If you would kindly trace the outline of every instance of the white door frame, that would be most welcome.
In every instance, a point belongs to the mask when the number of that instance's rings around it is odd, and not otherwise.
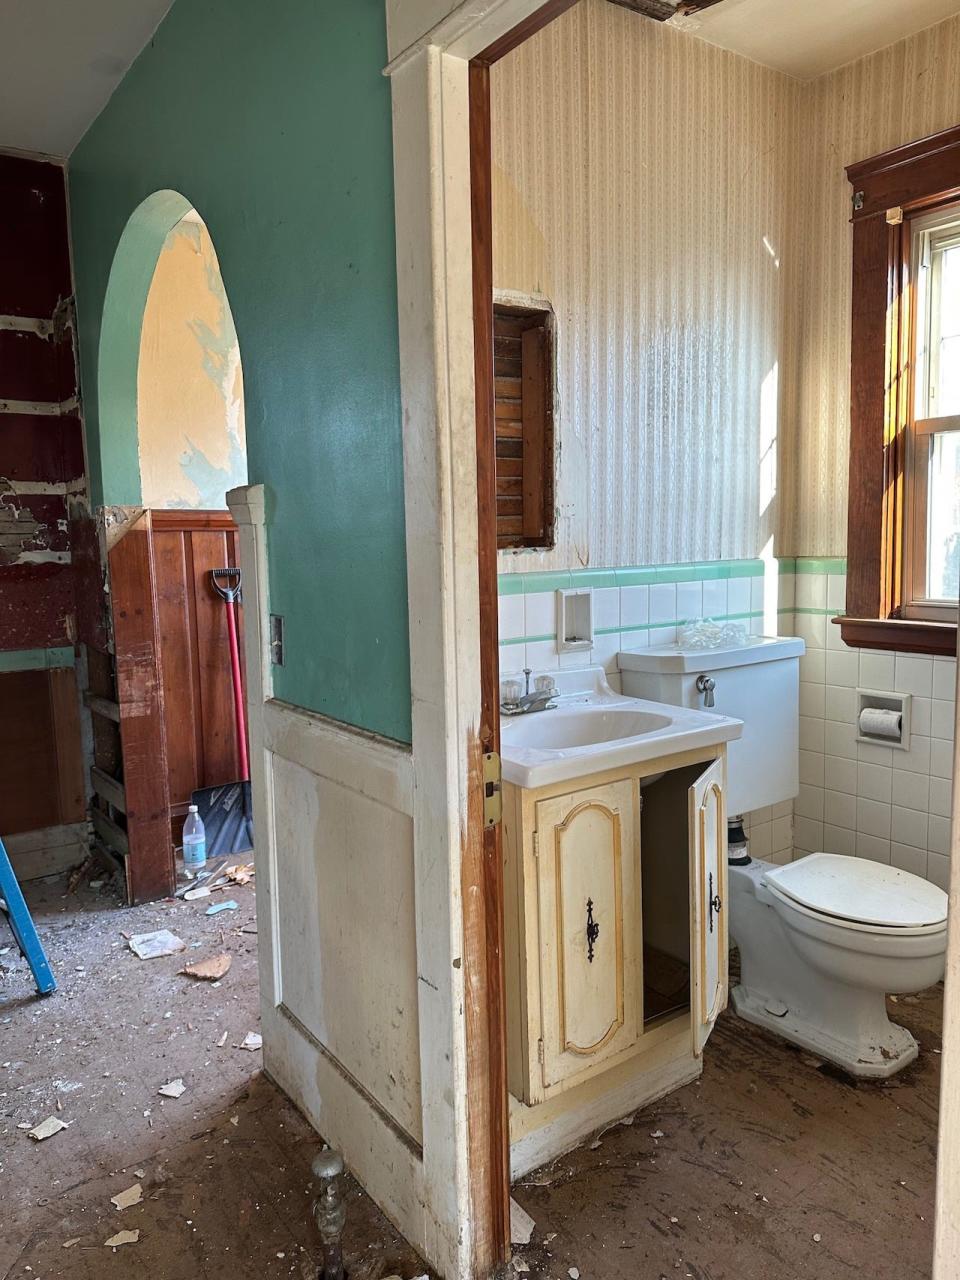
[[[542,7],[542,0],[386,0],[393,109],[398,286],[413,710],[413,747],[417,784],[415,819],[418,902],[417,934],[421,973],[432,975],[420,1017],[424,1104],[424,1155],[427,1196],[438,1227],[449,1232],[455,1214],[463,1227],[445,1274],[472,1277],[484,1251],[473,1232],[466,1097],[468,1082],[462,974],[463,913],[458,875],[467,826],[469,744],[476,738],[480,705],[475,421],[472,309],[468,61]],[[960,1271],[960,1008],[953,1010],[955,990],[960,998],[960,828],[955,811],[947,990],[944,1027],[934,1280],[953,1280]]]

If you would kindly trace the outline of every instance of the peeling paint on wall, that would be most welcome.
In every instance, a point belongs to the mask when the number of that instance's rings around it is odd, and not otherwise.
[[[145,508],[225,509],[225,492],[247,481],[243,387],[237,336],[213,244],[202,220],[193,211],[178,222],[169,234],[160,255],[144,313],[138,379],[138,419],[142,495]]]

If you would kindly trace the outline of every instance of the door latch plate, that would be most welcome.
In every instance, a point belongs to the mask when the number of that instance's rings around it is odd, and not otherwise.
[[[497,826],[502,820],[502,771],[500,754],[495,752],[488,752],[483,755],[482,777],[483,781],[483,818],[485,827]]]

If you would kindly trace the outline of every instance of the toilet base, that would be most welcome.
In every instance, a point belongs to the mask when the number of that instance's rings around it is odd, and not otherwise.
[[[736,1013],[745,1020],[759,1026],[840,1067],[852,1076],[863,1079],[888,1079],[917,1058],[920,1047],[910,1031],[888,1020],[876,1044],[843,1040],[788,1010],[781,1016],[770,1012],[766,1006],[771,1003],[770,998],[738,984],[731,992],[731,1002]]]

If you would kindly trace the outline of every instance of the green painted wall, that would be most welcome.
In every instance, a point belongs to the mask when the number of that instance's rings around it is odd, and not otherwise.
[[[149,194],[167,188],[180,192],[199,210],[214,240],[239,337],[245,387],[250,482],[267,486],[271,608],[285,618],[286,663],[274,672],[276,696],[402,741],[411,739],[389,82],[381,74],[386,51],[383,0],[281,0],[176,0],[171,12],[70,159],[69,176],[84,401],[95,501],[138,502],[137,469],[112,446],[100,457],[96,377],[101,312],[111,262],[128,217]]]

